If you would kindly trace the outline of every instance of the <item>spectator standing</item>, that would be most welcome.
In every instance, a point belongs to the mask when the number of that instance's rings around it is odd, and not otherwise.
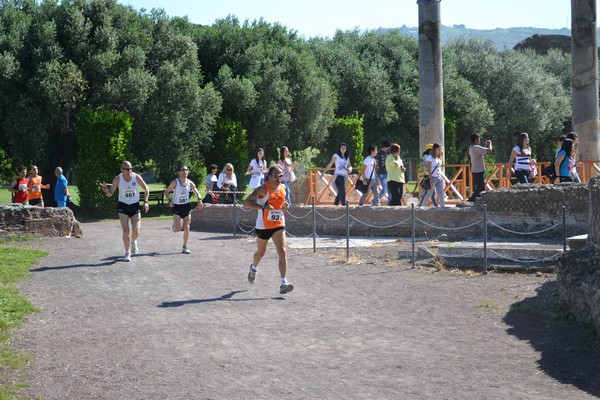
[[[29,205],[28,198],[28,185],[29,181],[26,176],[27,174],[27,169],[25,166],[21,166],[18,170],[18,175],[11,183],[8,189],[14,196],[13,202],[18,204]]]
[[[215,203],[219,195],[213,192],[219,191],[218,183],[218,179],[216,175],[218,171],[218,166],[215,164],[211,164],[208,168],[208,173],[205,179],[205,186],[206,194],[204,198],[203,202],[211,204],[211,203]]]
[[[283,210],[288,207],[285,197],[285,187],[282,185],[283,171],[280,165],[274,165],[269,168],[268,177],[268,181],[262,186],[256,189],[248,196],[244,202],[245,207],[257,210],[256,228],[257,242],[257,250],[254,254],[248,275],[248,280],[251,284],[255,282],[259,264],[266,252],[267,245],[270,239],[274,243],[278,257],[278,264],[280,275],[279,294],[285,294],[290,292],[295,288],[287,281],[287,269],[288,265],[286,246],[285,220]]]
[[[442,159],[441,161],[442,153],[442,148],[440,144],[434,143],[432,147],[431,154],[426,158],[427,172],[429,176],[432,188],[435,187],[435,191],[427,190],[421,199],[419,206],[426,206],[430,198],[436,193],[438,197],[438,203],[441,208],[445,208],[445,202],[444,195],[445,183],[442,177]]]
[[[432,152],[433,143],[430,143],[425,146],[425,149],[422,155],[421,162],[419,183],[424,175],[428,175],[427,168],[427,161]],[[421,204],[421,201],[425,195],[429,192],[431,192],[430,198],[434,207],[437,207],[437,204],[435,192],[435,187],[431,185],[430,189],[424,190],[417,184],[415,188],[419,188],[419,197],[420,199],[419,204]]]
[[[339,143],[338,152],[333,155],[325,170],[328,170],[331,166],[335,164],[335,169],[333,181],[336,187],[337,193],[336,197],[334,201],[334,205],[337,205],[341,203],[342,207],[346,205],[346,183],[348,175],[352,170],[351,163],[349,157],[349,151],[346,143]]]
[[[222,171],[219,175],[217,182],[218,187],[221,192],[220,195],[220,200],[221,204],[233,204],[234,200],[234,195],[237,191],[237,180],[233,165],[230,163],[226,163]]]
[[[290,206],[292,205],[291,198],[291,182],[295,181],[295,176],[294,169],[298,167],[298,164],[293,164],[289,156],[289,150],[286,146],[282,146],[280,150],[280,158],[277,164],[281,166],[283,171],[283,178],[282,182],[286,189],[286,200]]]
[[[554,183],[567,182],[572,182],[574,181],[572,176],[571,163],[573,151],[573,140],[569,138],[565,138],[563,142],[560,150],[554,164],[555,166],[555,174]]]
[[[67,206],[67,203],[70,199],[70,195],[68,189],[68,182],[66,178],[63,174],[63,170],[60,166],[55,168],[55,175],[57,178],[57,182],[55,186],[54,193],[54,198],[59,208]]]
[[[128,262],[131,261],[131,254],[136,255],[139,251],[137,239],[139,236],[141,226],[140,197],[140,186],[144,191],[145,196],[143,208],[145,213],[149,210],[149,189],[141,175],[132,172],[132,164],[128,161],[123,161],[121,165],[121,173],[114,177],[110,189],[104,181],[100,186],[107,197],[111,197],[118,189],[118,202],[117,209],[122,230],[122,238],[125,249],[125,254],[122,261]]]
[[[471,161],[471,171],[474,188],[472,195],[468,200],[470,202],[474,202],[477,197],[480,197],[480,193],[485,190],[485,168],[484,155],[487,153],[492,151],[492,142],[486,139],[485,146],[480,146],[481,136],[477,133],[473,133],[471,136],[471,144],[469,150],[469,154]]]
[[[370,144],[367,149],[368,154],[363,163],[360,178],[367,187],[366,191],[362,195],[359,201],[359,206],[363,206],[364,202],[368,196],[370,190],[372,192],[375,200],[373,204],[375,207],[380,205],[378,189],[378,184],[376,175],[377,161],[375,158],[377,154],[377,146],[373,144]]]
[[[42,183],[42,178],[39,174],[38,167],[32,164],[31,169],[31,174],[29,178],[28,187],[28,192],[27,192],[29,204],[33,206],[44,207],[44,201],[41,190],[44,189],[50,189],[50,184],[44,185]]]
[[[529,143],[529,137],[527,133],[521,133],[518,138],[518,144],[512,149],[509,161],[509,167],[507,173],[507,178],[510,182],[512,171],[512,166],[514,161],[514,175],[519,183],[528,183],[531,176],[531,168],[533,162],[531,158],[531,149]]]
[[[257,154],[255,158],[251,160],[246,173],[252,175],[249,183],[249,187],[254,188],[260,187],[264,182],[264,175],[267,171],[267,167],[266,162],[264,159],[264,151],[261,147],[257,150]]]
[[[190,193],[194,193],[198,198],[198,203],[197,208],[202,209],[203,205],[199,192],[193,181],[188,179],[189,171],[187,165],[181,165],[178,173],[179,177],[171,182],[165,190],[165,198],[169,200],[169,206],[172,208],[173,222],[172,230],[176,233],[184,230],[182,253],[187,254],[191,253],[187,246],[189,239],[190,232],[191,212]],[[173,198],[169,199],[169,194],[173,191]]]
[[[386,161],[389,154],[390,142],[386,140],[383,140],[380,148],[376,155],[377,163],[377,168],[379,180],[382,188],[379,194],[379,200],[388,195],[388,187],[387,182],[388,174],[386,166]]]
[[[401,205],[402,196],[404,191],[405,177],[405,171],[406,169],[400,156],[401,149],[400,145],[393,143],[389,148],[390,153],[386,159],[387,185],[389,196],[388,206],[397,206]]]

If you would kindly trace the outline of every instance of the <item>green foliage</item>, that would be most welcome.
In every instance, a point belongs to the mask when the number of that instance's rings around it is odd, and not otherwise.
[[[131,159],[130,146],[132,134],[132,118],[124,113],[116,113],[102,109],[94,110],[85,107],[79,114],[76,129],[77,140],[79,145],[77,170],[78,179],[78,188],[80,192],[80,205],[83,210],[107,210],[114,207],[114,199],[108,199],[99,188],[99,182],[111,182],[122,161]]]
[[[291,149],[320,148],[319,164],[325,163],[341,139],[330,135],[333,120],[357,113],[362,116],[363,142],[349,143],[354,163],[363,157],[363,143],[380,143],[384,139],[401,144],[404,158],[416,157],[418,145],[418,43],[416,38],[397,31],[338,31],[332,39],[303,39],[283,25],[259,20],[241,22],[232,15],[209,26],[194,25],[185,18],[170,18],[162,9],[141,12],[113,1],[9,1],[2,2],[0,13],[0,147],[12,164],[38,164],[45,180],[51,181],[53,168],[60,164],[70,175],[77,153],[74,116],[84,107],[126,113],[132,117],[132,154],[138,162],[153,162],[156,177],[165,183],[172,179],[176,164],[185,163],[193,167],[202,151],[211,148],[217,120],[239,122],[248,140],[236,149],[251,157],[256,147],[262,146],[270,159],[283,143]],[[444,114],[455,125],[456,135],[444,144],[448,152],[456,145],[452,159],[466,162],[470,134],[478,131],[493,141],[496,161],[506,161],[517,134],[527,131],[538,160],[550,159],[553,139],[570,124],[570,56],[554,50],[543,56],[527,51],[500,50],[492,41],[455,39],[444,45]],[[229,158],[229,153],[210,155],[215,161]],[[239,169],[245,166],[246,158],[234,156]],[[450,32],[469,32],[459,25]]]
[[[204,153],[205,165],[215,164],[219,167],[219,173],[222,170],[225,163],[231,163],[234,167],[238,181],[238,185],[242,184],[240,178],[243,177],[244,172],[249,164],[250,160],[247,150],[249,146],[247,132],[239,121],[235,121],[227,119],[218,120],[215,130],[211,147]]]
[[[316,167],[320,167],[320,165],[316,165],[313,161],[314,159],[318,158],[320,154],[320,150],[312,147],[308,147],[301,150],[291,151],[290,156],[293,163],[299,165],[295,170],[296,175],[299,176],[306,175],[307,169]]]
[[[458,163],[457,138],[457,125],[456,121],[446,116],[444,120],[444,142],[445,140],[444,152],[445,164],[454,164]]]
[[[235,17],[218,20],[212,27],[202,27],[196,31],[195,40],[199,50],[200,62],[208,80],[213,81],[223,98],[223,108],[221,118],[240,121],[247,132],[251,147],[245,150],[251,155],[257,146],[264,148],[267,156],[274,154],[282,142],[291,148],[322,145],[327,139],[327,130],[334,115],[335,97],[327,75],[316,63],[314,55],[307,44],[279,24],[270,25],[262,20],[241,24]]]
[[[16,399],[18,391],[24,385],[13,383],[7,383],[16,380],[11,376],[15,369],[23,369],[28,361],[27,355],[10,349],[9,341],[11,329],[21,324],[28,314],[39,311],[30,301],[20,295],[18,289],[11,285],[18,282],[29,273],[29,269],[41,257],[45,257],[47,253],[37,250],[25,248],[17,248],[0,245],[0,367],[4,378],[0,387],[0,399]]]

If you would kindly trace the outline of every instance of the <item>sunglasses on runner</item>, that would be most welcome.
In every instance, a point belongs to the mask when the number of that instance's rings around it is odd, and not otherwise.
[[[275,177],[281,179],[283,176],[283,174],[273,174],[270,176]]]

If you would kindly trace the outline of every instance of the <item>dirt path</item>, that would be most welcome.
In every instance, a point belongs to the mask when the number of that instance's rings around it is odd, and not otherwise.
[[[190,243],[191,256],[180,254],[181,236],[169,231],[169,221],[144,221],[139,254],[129,263],[121,262],[122,245],[117,221],[84,224],[84,239],[55,238],[28,244],[51,252],[33,269],[34,279],[22,289],[42,311],[32,315],[13,343],[33,356],[27,379],[31,387],[21,394],[38,399],[381,399],[588,399],[600,396],[600,353],[591,335],[573,321],[557,319],[555,279],[553,275],[495,274],[484,275],[433,271],[432,267],[413,270],[396,259],[394,248],[353,250],[355,264],[342,264],[344,251],[289,250],[290,280],[297,288],[285,297],[279,295],[275,251],[270,247],[254,286],[246,281],[247,267],[256,246],[249,238],[193,231]]]

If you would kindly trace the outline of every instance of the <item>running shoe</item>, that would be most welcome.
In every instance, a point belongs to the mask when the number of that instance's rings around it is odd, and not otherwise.
[[[285,294],[290,292],[293,291],[294,287],[292,284],[287,283],[280,285],[280,294]]]
[[[131,254],[136,255],[137,255],[139,250],[138,247],[137,240],[133,240],[132,242],[131,240]]]
[[[183,246],[182,251],[183,254],[191,254],[191,251],[186,247],[188,246]]]
[[[126,252],[123,258],[123,261],[128,262],[132,261],[131,260],[131,255],[129,251],[127,252]]]
[[[257,271],[251,267],[253,266],[251,264],[250,269],[248,275],[248,281],[253,284],[256,279],[256,275]]]

